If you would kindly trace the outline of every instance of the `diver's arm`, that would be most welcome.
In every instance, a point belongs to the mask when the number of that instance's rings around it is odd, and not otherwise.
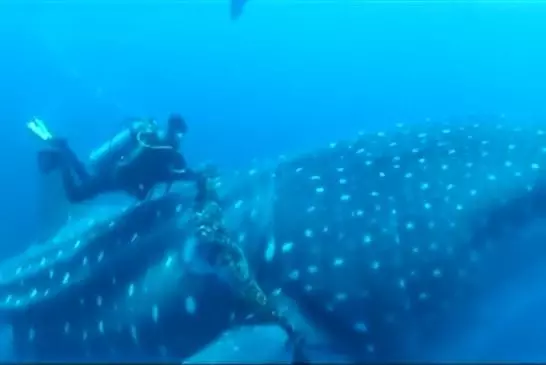
[[[146,147],[140,146],[142,145],[138,145],[127,155],[123,156],[123,159],[121,159],[117,162],[117,166],[120,167],[130,166],[134,164],[146,151]]]
[[[207,196],[207,178],[204,174],[187,167],[185,160],[181,154],[177,153],[177,156],[174,164],[175,168],[171,168],[171,177],[172,181],[194,181],[197,189],[196,200],[198,204],[204,202]]]

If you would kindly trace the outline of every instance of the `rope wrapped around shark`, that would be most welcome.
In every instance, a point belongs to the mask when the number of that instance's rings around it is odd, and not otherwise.
[[[271,322],[280,326],[286,333],[288,337],[287,343],[290,347],[292,352],[292,361],[299,364],[307,362],[303,353],[304,341],[302,334],[297,331],[294,326],[275,303],[264,292],[252,274],[248,262],[242,249],[236,242],[224,224],[222,208],[215,199],[210,199],[196,209],[194,224],[196,228],[196,236],[199,254],[221,279],[226,282],[230,287],[248,306],[257,319],[266,322]]]

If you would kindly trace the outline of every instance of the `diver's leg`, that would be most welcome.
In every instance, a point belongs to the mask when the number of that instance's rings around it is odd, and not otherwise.
[[[46,168],[52,165],[54,169],[58,165],[64,165],[62,169],[68,169],[74,172],[77,178],[83,182],[84,181],[89,179],[90,175],[87,171],[84,164],[70,147],[65,138],[51,138],[48,142],[51,149],[43,151],[39,156],[39,162],[43,164]],[[61,164],[50,157],[57,157],[57,160],[62,160]],[[43,163],[43,161],[47,162],[49,163]],[[55,164],[51,162],[56,162]]]
[[[72,170],[67,167],[62,169],[62,178],[65,191],[68,200],[73,203],[78,203],[90,199],[94,197],[103,190],[102,185],[96,177],[88,176],[84,179],[78,178],[76,182],[76,180]]]
[[[65,144],[63,148],[63,152],[66,159],[69,165],[76,175],[78,179],[83,182],[84,181],[90,180],[91,177],[84,164],[78,157],[74,151],[66,144]]]

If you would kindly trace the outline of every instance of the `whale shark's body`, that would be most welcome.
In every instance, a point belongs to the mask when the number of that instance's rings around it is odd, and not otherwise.
[[[521,247],[509,240],[528,223],[546,214],[544,174],[546,163],[546,131],[531,125],[512,126],[502,119],[483,119],[399,126],[389,131],[363,135],[352,142],[345,142],[279,162],[272,167],[236,177],[223,195],[225,222],[244,251],[259,284],[272,296],[290,297],[311,322],[329,334],[329,338],[356,361],[424,360],[427,351],[474,319],[476,302],[501,286],[507,278],[544,259],[544,246]],[[48,287],[48,270],[24,266],[40,265],[39,254],[30,253],[0,267],[9,276],[0,284],[0,294],[12,298],[0,308],[5,319],[14,327],[16,352],[40,359],[67,358],[185,359],[234,323],[240,305],[227,287],[212,276],[188,270],[181,256],[191,229],[188,209],[178,208],[184,197],[177,193],[158,198],[60,241],[46,244],[42,250],[54,256],[50,264],[55,270],[67,268],[82,283],[63,285],[63,277],[51,287],[56,295],[36,300],[35,287],[41,296]],[[103,253],[112,260],[85,270],[78,266],[84,256]],[[117,240],[129,244],[135,232],[140,238],[134,246],[115,249]],[[71,255],[66,261],[55,258],[58,253],[57,246]],[[87,246],[75,252],[70,251],[78,241],[88,241]]]

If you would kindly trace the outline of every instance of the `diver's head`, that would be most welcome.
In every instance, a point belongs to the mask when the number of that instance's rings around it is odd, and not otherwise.
[[[178,114],[173,114],[169,116],[168,122],[167,133],[170,138],[175,141],[179,141],[187,132],[187,126],[184,119]]]

